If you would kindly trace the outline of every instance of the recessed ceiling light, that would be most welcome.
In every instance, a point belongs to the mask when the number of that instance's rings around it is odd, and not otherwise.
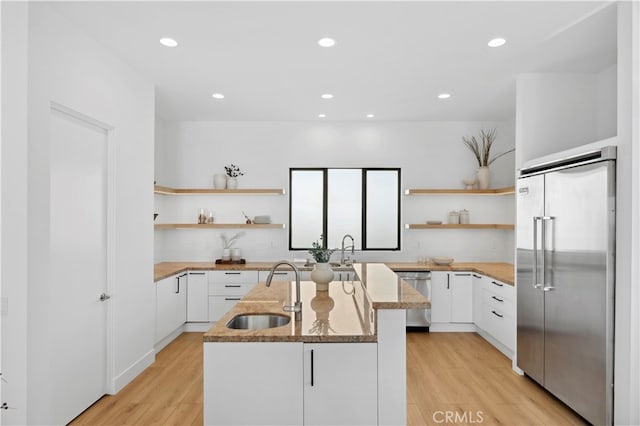
[[[447,99],[451,97],[451,94],[447,93],[442,93],[437,96],[440,99]]]
[[[373,118],[376,116],[373,114],[367,114],[366,117],[369,118]]]
[[[178,42],[171,38],[165,37],[160,39],[160,42],[163,46],[168,47],[174,47],[178,46]]]
[[[488,46],[491,47],[498,47],[503,46],[506,42],[507,41],[503,38],[494,38],[488,42]]]
[[[318,117],[321,118],[325,118],[326,116],[326,114],[318,114]]]
[[[333,94],[325,93],[326,94],[322,94],[321,97],[323,99],[331,99],[335,96]]]
[[[318,39],[318,44],[322,47],[331,47],[335,45],[336,43],[336,41],[332,38],[326,37],[319,40]]]
[[[218,99],[224,99],[224,94],[218,93],[213,93],[212,96],[213,98]]]

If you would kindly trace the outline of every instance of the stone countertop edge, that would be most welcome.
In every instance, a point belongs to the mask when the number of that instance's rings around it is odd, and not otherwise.
[[[415,262],[386,262],[385,264],[392,270],[397,272],[406,271],[469,271],[478,273],[498,280],[512,286],[514,285],[514,264],[503,262],[470,262],[454,263],[450,265],[438,265],[431,263],[423,264],[419,264]],[[246,264],[238,265],[218,265],[213,262],[162,262],[154,265],[154,281],[156,282],[179,273],[185,272],[188,270],[253,271],[268,271],[276,261],[272,262],[250,262]],[[311,270],[311,267],[301,267],[300,270]]]

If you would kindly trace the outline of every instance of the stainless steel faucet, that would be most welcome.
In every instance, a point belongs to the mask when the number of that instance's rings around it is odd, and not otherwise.
[[[341,244],[341,254],[340,263],[341,265],[345,265],[345,255],[344,257],[345,249],[345,241],[346,237],[351,239],[351,247],[350,245],[352,257],[355,253],[355,241],[354,239],[351,235],[347,234],[343,236]],[[346,247],[347,248],[349,248],[349,246]]]
[[[287,312],[294,312],[294,321],[301,321],[302,304],[300,299],[301,295],[300,286],[300,274],[298,268],[292,263],[288,261],[283,260],[278,262],[272,266],[264,286],[269,287],[271,284],[275,270],[280,266],[285,265],[289,265],[294,272],[296,283],[296,300],[293,306],[289,305],[284,305],[283,310]]]

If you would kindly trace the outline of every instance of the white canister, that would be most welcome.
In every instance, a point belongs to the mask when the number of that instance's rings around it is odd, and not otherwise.
[[[224,248],[222,251],[221,260],[226,261],[232,260],[231,259],[231,249],[227,248]]]
[[[216,174],[213,176],[214,188],[217,189],[226,189],[227,187],[227,178],[226,174]]]
[[[231,260],[236,261],[238,261],[242,259],[242,255],[241,250],[240,248],[234,248],[232,249],[231,250]]]
[[[464,209],[459,212],[459,223],[462,224],[469,224],[470,222],[469,211],[465,209]]]
[[[448,215],[448,224],[459,224],[460,222],[460,215],[458,211],[450,211]]]

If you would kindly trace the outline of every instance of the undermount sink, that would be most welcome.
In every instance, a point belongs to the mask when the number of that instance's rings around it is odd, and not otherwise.
[[[289,316],[273,314],[246,314],[236,316],[229,321],[226,325],[227,328],[245,330],[252,330],[272,328],[278,327],[286,325],[291,321]]]

